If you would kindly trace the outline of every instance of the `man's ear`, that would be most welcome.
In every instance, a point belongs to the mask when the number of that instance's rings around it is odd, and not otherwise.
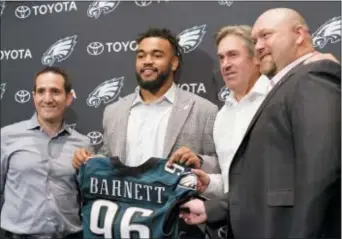
[[[74,93],[71,92],[67,93],[66,105],[69,107],[71,104],[73,100],[73,94]]]
[[[173,56],[173,58],[171,64],[171,68],[174,72],[175,71],[178,69],[180,62],[179,63],[179,58],[177,56]]]
[[[304,26],[300,24],[299,24],[293,27],[294,31],[297,36],[296,43],[298,45],[302,44],[305,39],[305,38],[307,34],[307,28]]]

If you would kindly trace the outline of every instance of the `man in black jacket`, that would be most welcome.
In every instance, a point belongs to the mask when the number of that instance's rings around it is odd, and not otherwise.
[[[273,87],[256,113],[249,126],[242,142],[233,159],[229,174],[229,192],[224,197],[205,202],[194,200],[182,205],[190,209],[190,213],[180,214],[189,225],[205,222],[217,222],[229,217],[231,231],[235,238],[340,238],[341,224],[340,216],[341,212],[341,94],[341,72],[340,65],[328,60],[317,61],[310,64],[303,64],[314,52],[311,36],[307,25],[302,17],[293,9],[279,8],[269,10],[262,14],[254,24],[252,35],[255,41],[256,53],[261,63],[261,72],[269,76]]]

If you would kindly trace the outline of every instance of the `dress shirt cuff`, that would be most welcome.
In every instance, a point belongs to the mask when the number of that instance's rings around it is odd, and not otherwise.
[[[221,172],[217,157],[215,156],[202,155],[198,155],[203,161],[203,163],[201,167],[202,170],[208,173],[221,173]]]
[[[210,174],[208,175],[210,179],[207,189],[203,192],[206,194],[212,194],[216,196],[220,196],[224,194],[224,192],[222,178],[221,174]]]

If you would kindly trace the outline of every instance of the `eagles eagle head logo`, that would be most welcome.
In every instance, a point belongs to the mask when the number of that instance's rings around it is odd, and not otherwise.
[[[194,26],[194,27],[183,30],[182,32],[178,34],[177,38],[179,39],[179,44],[181,47],[184,53],[188,53],[192,51],[198,47],[201,42],[206,31],[205,32],[206,24],[199,26]]]
[[[323,48],[325,47],[328,42],[335,43],[341,41],[341,16],[339,16],[331,19],[326,22],[322,25],[313,33],[312,38],[313,43],[314,47]]]
[[[221,5],[225,5],[229,7],[233,4],[233,1],[224,0],[220,0],[217,2]]]
[[[225,86],[223,86],[218,94],[218,96],[219,100],[224,101],[226,100],[230,93],[230,90]]]
[[[56,61],[60,62],[66,59],[70,56],[73,51],[76,44],[77,35],[73,35],[75,36],[69,36],[59,40],[56,42],[44,53],[41,61],[43,65],[47,65],[52,66]]]
[[[87,15],[96,19],[97,19],[101,16],[102,12],[103,14],[107,14],[115,10],[116,9],[120,2],[120,1],[97,0],[95,1],[89,5],[87,12]]]
[[[88,106],[94,107],[97,108],[101,103],[102,101],[105,105],[106,104],[113,101],[118,97],[120,92],[123,85],[124,76],[119,78],[115,78],[105,81],[95,88],[89,95],[86,101]]]

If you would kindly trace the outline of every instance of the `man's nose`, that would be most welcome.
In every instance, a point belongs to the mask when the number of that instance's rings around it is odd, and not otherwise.
[[[53,98],[51,93],[50,92],[46,92],[44,95],[44,98],[43,98],[45,102],[52,102]]]
[[[230,69],[232,65],[231,61],[227,58],[224,58],[222,62],[221,63],[221,68],[225,70],[229,70]]]

